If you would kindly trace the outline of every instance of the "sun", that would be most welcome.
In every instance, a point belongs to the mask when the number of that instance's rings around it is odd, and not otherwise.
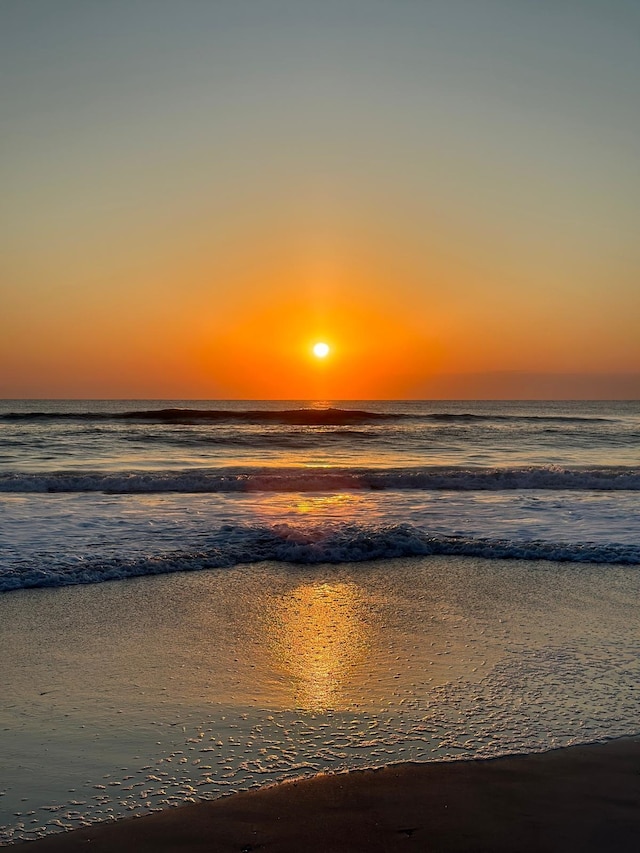
[[[314,355],[318,358],[324,358],[328,355],[330,351],[330,347],[326,343],[322,342],[317,342],[313,347],[313,351]]]

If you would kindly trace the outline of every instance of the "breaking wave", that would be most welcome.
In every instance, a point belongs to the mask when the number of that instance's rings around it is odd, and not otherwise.
[[[640,490],[640,468],[628,466],[569,469],[555,466],[509,468],[471,468],[449,467],[386,469],[366,468],[205,468],[164,471],[90,472],[12,473],[0,474],[0,492],[50,493],[99,492],[118,494],[169,493],[298,492],[328,492],[360,490],[493,491],[542,489],[561,490],[605,490],[609,491]]]
[[[355,525],[305,526],[278,524],[271,526],[224,526],[211,536],[206,546],[191,550],[177,550],[153,555],[83,558],[44,553],[13,568],[0,570],[0,592],[29,588],[90,584],[141,576],[232,567],[236,565],[267,561],[277,561],[292,564],[310,564],[356,562],[378,559],[435,555],[456,555],[498,559],[545,560],[634,565],[640,564],[640,546],[618,544],[570,543],[432,535],[412,525],[369,527]]]

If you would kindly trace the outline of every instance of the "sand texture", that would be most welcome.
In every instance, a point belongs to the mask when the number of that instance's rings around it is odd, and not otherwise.
[[[539,754],[483,760],[394,765],[382,769],[330,775],[268,787],[212,801],[170,809],[143,817],[94,826],[14,846],[28,853],[70,853],[89,850],[96,853],[204,851],[226,853],[245,851],[325,853],[411,851],[636,851],[640,848],[640,739],[625,739],[603,744],[572,747]]]

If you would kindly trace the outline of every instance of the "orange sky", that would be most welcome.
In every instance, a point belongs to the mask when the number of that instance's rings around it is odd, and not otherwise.
[[[620,0],[596,8],[512,8],[509,16],[500,2],[397,5],[287,2],[150,5],[89,7],[79,16],[76,3],[59,0],[55,14],[14,3],[0,10],[0,36],[7,65],[7,132],[4,139],[0,298],[0,395],[6,397],[359,399],[453,397],[634,397],[640,395],[639,176],[640,114],[637,87],[640,59],[631,33],[638,7]],[[309,353],[320,338],[333,347],[321,364]]]

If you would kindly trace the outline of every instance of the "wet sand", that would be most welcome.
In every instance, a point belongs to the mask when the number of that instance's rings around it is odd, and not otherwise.
[[[570,747],[537,754],[481,760],[392,765],[382,769],[327,775],[270,786],[220,799],[166,810],[147,816],[106,823],[11,846],[29,853],[71,853],[88,850],[97,853],[204,851],[211,853],[262,851],[321,853],[411,851],[637,851],[640,847],[640,738],[616,740],[603,744]]]
[[[142,814],[221,797],[319,773],[434,762],[530,753],[638,733],[640,664],[637,649],[638,568],[613,567],[436,557],[334,566],[295,567],[274,563],[223,570],[11,594],[0,601],[4,700],[0,712],[0,844],[10,844]],[[359,801],[365,827],[374,811],[367,799],[370,786],[341,775],[327,781],[330,799],[344,789],[340,809],[319,804],[317,821],[324,826],[326,813],[347,815]],[[396,830],[422,826],[429,837],[435,828],[402,814]],[[403,798],[421,778],[412,770],[408,781],[391,785]],[[295,790],[285,788],[284,815],[296,812]],[[416,803],[416,815],[438,813],[438,807]],[[449,763],[437,772],[446,780],[455,772]],[[219,826],[236,825],[221,817]]]

